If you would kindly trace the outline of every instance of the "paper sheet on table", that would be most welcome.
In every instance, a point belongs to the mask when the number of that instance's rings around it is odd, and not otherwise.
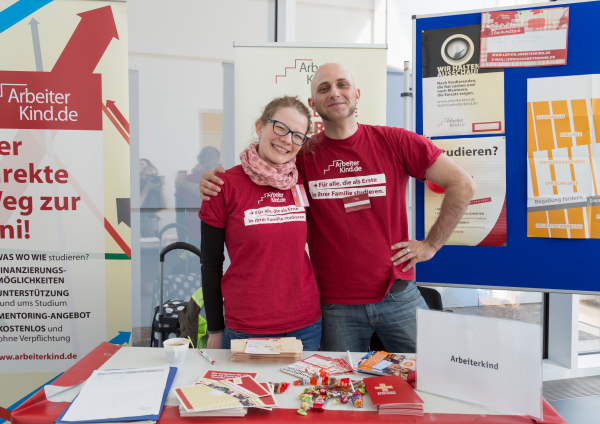
[[[281,353],[278,341],[275,339],[248,339],[245,349],[245,353],[254,354],[271,354],[276,355]]]
[[[65,386],[47,385],[43,388],[45,393],[46,399],[53,402],[72,402],[80,392],[82,384],[71,386]]]
[[[168,366],[163,367],[111,370],[95,370],[84,384],[79,395],[58,422],[107,421],[112,420],[116,421],[130,419],[152,419],[151,416],[158,418],[163,402],[165,388],[170,382],[170,370]]]

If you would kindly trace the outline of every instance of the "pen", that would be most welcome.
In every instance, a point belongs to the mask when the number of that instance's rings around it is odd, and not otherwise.
[[[199,349],[198,351],[202,357],[212,365],[213,365],[217,362],[211,358],[206,351],[202,350]]]
[[[350,366],[353,372],[355,370],[349,350],[346,351],[347,355],[347,359]]]

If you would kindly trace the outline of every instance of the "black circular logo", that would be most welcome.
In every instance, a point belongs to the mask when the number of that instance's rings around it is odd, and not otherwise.
[[[443,43],[441,49],[441,54],[444,61],[450,65],[455,66],[459,66],[465,64],[473,57],[474,51],[474,44],[470,37],[463,34],[455,34],[448,37]]]

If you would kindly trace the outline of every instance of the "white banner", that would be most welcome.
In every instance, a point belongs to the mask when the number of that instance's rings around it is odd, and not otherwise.
[[[131,331],[130,293],[129,145],[126,5],[113,2],[71,1],[67,2],[41,2],[26,14],[15,13],[9,26],[0,36],[0,50],[15,53],[0,57],[0,262],[0,375],[10,395],[5,397],[0,386],[0,398],[17,397],[26,380],[45,381],[34,373],[57,373],[65,370],[100,343],[118,335],[118,330]],[[0,0],[0,11],[16,2]]]

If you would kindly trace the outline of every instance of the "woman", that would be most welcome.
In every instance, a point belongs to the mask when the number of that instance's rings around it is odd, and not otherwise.
[[[321,316],[318,290],[312,267],[305,249],[307,231],[305,208],[292,194],[301,183],[295,164],[296,155],[307,140],[306,133],[310,127],[310,113],[307,107],[295,97],[281,97],[270,101],[255,124],[258,142],[250,145],[240,156],[241,164],[226,171],[221,177],[227,182],[218,196],[202,204],[200,215],[202,222],[202,283],[209,333],[208,348],[230,348],[231,339],[270,336],[276,337],[294,336],[302,340],[305,350],[318,350],[321,336]],[[224,242],[232,262],[224,276],[222,271]]]

